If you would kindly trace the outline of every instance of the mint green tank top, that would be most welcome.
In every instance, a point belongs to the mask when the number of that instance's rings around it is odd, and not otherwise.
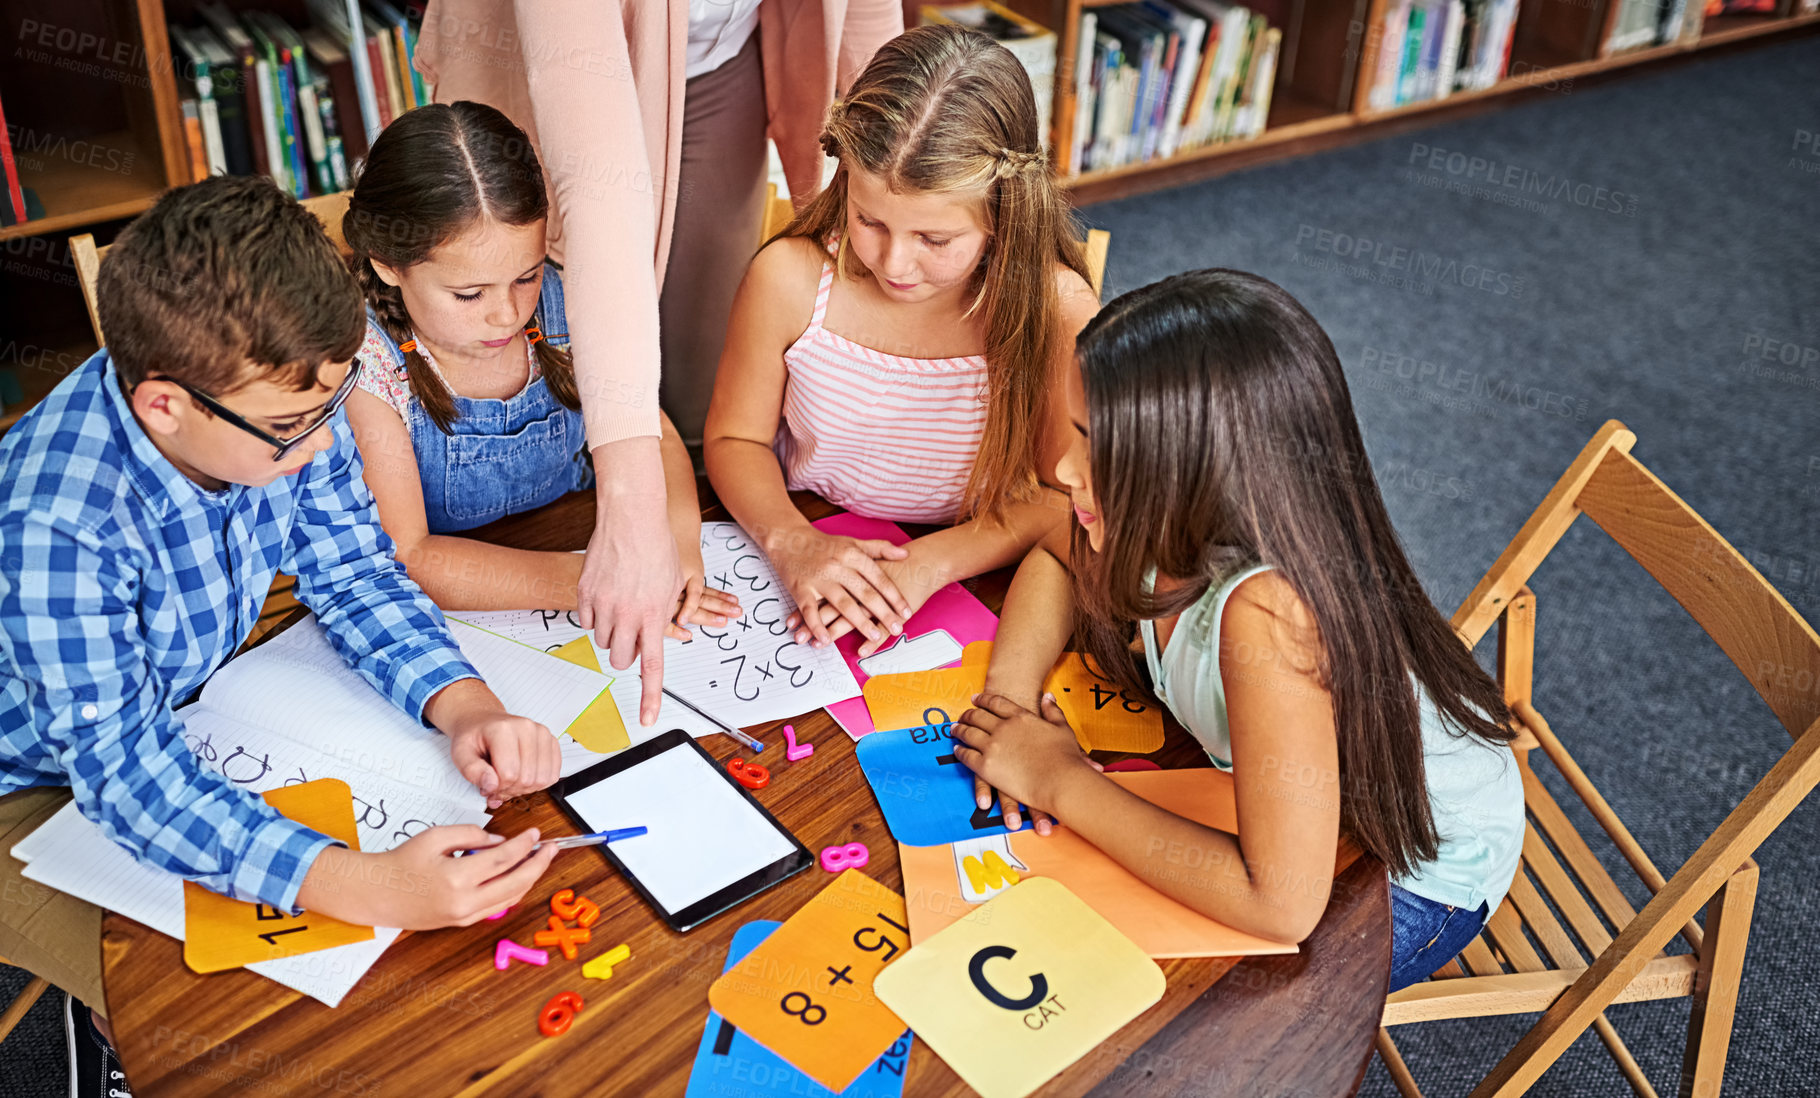
[[[1436,902],[1472,910],[1485,903],[1494,911],[1506,893],[1519,863],[1525,823],[1521,778],[1511,750],[1454,728],[1417,684],[1425,768],[1432,815],[1440,839],[1437,856],[1394,882],[1408,891]],[[1231,770],[1230,732],[1220,664],[1220,625],[1225,604],[1242,582],[1268,569],[1264,564],[1241,569],[1217,584],[1183,612],[1160,660],[1153,621],[1140,622],[1148,668],[1158,693],[1179,721],[1199,740],[1215,767]]]

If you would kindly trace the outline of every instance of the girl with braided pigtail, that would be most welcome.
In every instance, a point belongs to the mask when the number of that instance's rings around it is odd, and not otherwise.
[[[1068,519],[1066,499],[1039,483],[1037,469],[1054,467],[1065,425],[1057,400],[1075,335],[1098,308],[1068,209],[1042,150],[1031,84],[1015,57],[983,34],[953,25],[916,28],[885,44],[828,114],[822,147],[839,161],[833,179],[755,257],[737,294],[705,432],[704,462],[720,500],[763,545],[800,610],[786,622],[797,642],[826,645],[853,629],[865,636],[860,655],[871,654],[902,632],[905,620],[943,585],[1010,563]],[[905,545],[826,535],[805,522],[787,493],[806,488],[861,516],[944,526]]]
[[[493,107],[464,101],[426,106],[401,116],[373,143],[342,223],[368,307],[368,331],[360,353],[368,365],[346,408],[382,522],[412,578],[444,609],[575,609],[583,558],[577,554],[509,549],[456,535],[507,515],[529,510],[593,483],[568,340],[561,272],[545,260],[547,193],[538,160],[524,133]],[[686,622],[722,625],[741,608],[730,595],[704,587],[695,481],[681,438],[666,418],[663,441],[670,520],[689,585],[668,631],[687,640]]]

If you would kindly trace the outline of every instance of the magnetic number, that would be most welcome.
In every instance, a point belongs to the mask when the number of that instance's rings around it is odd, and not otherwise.
[[[582,1010],[584,1004],[582,998],[572,990],[556,993],[543,1007],[538,1016],[538,1028],[545,1037],[555,1037],[567,1032],[573,1021],[575,1014]]]
[[[825,1008],[812,1002],[808,995],[799,991],[794,991],[785,995],[779,1003],[784,1013],[798,1017],[805,1025],[817,1025],[824,1021],[826,1016]],[[798,998],[802,999],[802,1006],[797,1009],[791,1009],[791,1001]],[[810,1018],[810,1012],[814,1012],[814,1017]]]
[[[850,868],[858,869],[866,866],[869,862],[869,849],[862,843],[854,842],[842,846],[838,845],[825,848],[821,851],[820,860],[822,867],[829,872],[838,872]]]

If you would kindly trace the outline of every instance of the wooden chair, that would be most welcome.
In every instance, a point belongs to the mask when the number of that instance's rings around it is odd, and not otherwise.
[[[33,975],[32,978],[0,1016],[0,1043],[5,1040],[30,1009],[50,986],[44,978]],[[0,958],[0,966],[13,967],[20,967],[5,958]]]
[[[97,247],[91,234],[84,233],[70,238],[69,243],[81,288],[98,344],[105,346],[105,338],[99,319],[96,300],[96,288],[100,263],[110,246]],[[342,253],[347,254],[348,249],[340,226],[349,202],[348,192],[338,192],[333,194],[300,200],[302,205],[321,220],[330,239]]]
[[[1105,230],[1094,229],[1089,231],[1083,246],[1086,264],[1089,270],[1091,288],[1097,298],[1102,296],[1104,271],[1111,235]],[[794,214],[793,205],[787,197],[779,196],[776,183],[768,183],[766,204],[759,237],[760,246],[788,225]]]
[[[1680,997],[1693,998],[1679,1094],[1706,1098],[1720,1091],[1757,883],[1753,852],[1820,780],[1820,637],[1727,541],[1630,454],[1636,436],[1614,419],[1600,428],[1456,613],[1451,624],[1470,648],[1497,622],[1499,680],[1522,732],[1516,744],[1528,814],[1522,861],[1507,898],[1479,938],[1431,979],[1389,995],[1383,1017],[1384,1027],[1433,1019],[1541,1012],[1541,1018],[1472,1093],[1476,1097],[1522,1095],[1590,1025],[1595,1029],[1638,1094],[1656,1094],[1602,1011],[1612,1003]],[[1673,877],[1665,879],[1538,713],[1531,699],[1536,597],[1525,583],[1582,512],[1612,537],[1678,601],[1733,661],[1795,741]],[[1538,746],[1652,894],[1641,911],[1635,911],[1530,767]],[[1385,1029],[1377,1045],[1396,1086],[1407,1097],[1421,1094]],[[1678,932],[1693,952],[1670,956],[1662,950]],[[1693,916],[1705,907],[1703,927]]]

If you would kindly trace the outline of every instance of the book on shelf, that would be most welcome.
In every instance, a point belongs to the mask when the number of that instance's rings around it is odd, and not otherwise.
[[[171,27],[170,38],[187,138],[193,116],[200,134],[203,155],[200,161],[191,153],[192,176],[205,179],[209,174],[225,174],[229,171],[214,82],[215,67],[209,54],[184,28]]]
[[[244,117],[246,148],[251,164],[251,174],[270,175],[272,162],[265,123],[267,117],[265,85],[258,68],[258,57],[249,34],[222,4],[201,4],[197,11],[207,25],[207,29],[236,63],[239,70],[239,84],[244,102]]]
[[[429,101],[432,90],[411,67],[418,31],[404,12],[391,4],[369,2],[362,12],[358,39],[350,28],[347,7],[339,0],[307,0],[309,26],[297,26],[273,11],[234,11],[218,0],[209,0],[196,6],[199,26],[168,28],[179,75],[179,99],[195,179],[211,173],[264,174],[297,198],[346,190],[375,133],[366,120],[375,115],[384,125],[410,106]],[[357,53],[369,63],[355,64]]]
[[[1458,91],[1473,91],[1491,87],[1507,75],[1516,22],[1517,0],[1390,0],[1374,32],[1379,48],[1367,95],[1368,109],[1379,110],[1444,98]]]
[[[1145,150],[1147,140],[1154,146],[1154,100],[1162,58],[1171,36],[1149,25],[1129,7],[1107,7],[1100,11],[1100,28],[1120,41],[1124,57],[1136,60],[1129,104],[1121,102],[1121,115],[1114,121],[1118,128],[1115,155],[1118,164],[1136,163],[1148,159]]]
[[[322,62],[328,71],[342,112],[340,117],[345,155],[351,165],[364,157],[371,140],[392,118],[389,101],[382,101],[378,90],[384,86],[382,69],[383,57],[377,42],[367,36],[364,21],[358,38],[350,28],[345,4],[340,0],[307,0],[315,30],[342,56],[338,58],[325,52]],[[342,63],[346,65],[345,78],[338,74]]]
[[[384,101],[390,105],[390,112],[386,124],[409,109],[409,105],[404,98],[390,31],[369,12],[363,12],[363,23],[369,46],[370,54],[377,62],[375,85]]]
[[[190,172],[189,182],[197,182],[208,178],[210,173],[200,117],[198,101],[193,98],[180,98],[179,104],[186,149],[187,164]]]
[[[1605,56],[1655,45],[1657,28],[1658,0],[1614,0],[1619,8],[1600,52]]]
[[[6,121],[3,103],[0,103],[0,225],[13,225],[23,223],[29,219],[25,196],[18,173],[11,141],[11,130]]]
[[[314,194],[313,156],[305,123],[307,106],[301,88],[308,70],[300,71],[300,48],[293,51],[288,25],[272,12],[250,11],[242,14],[257,45],[263,53],[271,74],[278,106],[277,123],[282,154],[287,171],[287,189],[299,199]]]
[[[402,11],[384,0],[368,0],[366,5],[387,36],[387,47],[395,65],[398,79],[398,102],[402,102],[405,111],[427,102],[421,78],[415,71],[411,61],[415,51],[416,33]]]
[[[1208,29],[1208,20],[1166,4],[1152,3],[1146,5],[1170,21],[1180,37],[1180,47],[1172,71],[1159,154],[1165,158],[1173,156],[1180,146],[1189,101],[1200,66],[1200,60]]]
[[[1065,163],[1065,172],[1070,175],[1078,174],[1083,170],[1093,114],[1096,108],[1097,88],[1094,71],[1097,15],[1089,9],[1083,12],[1078,37],[1074,74],[1075,78],[1074,109],[1069,155]]]
[[[1095,8],[1083,13],[1074,124],[1075,148],[1069,164],[1075,171],[1097,171],[1171,157],[1196,147],[1259,136],[1266,126],[1284,35],[1257,12],[1222,0],[1140,0],[1136,3]]]

